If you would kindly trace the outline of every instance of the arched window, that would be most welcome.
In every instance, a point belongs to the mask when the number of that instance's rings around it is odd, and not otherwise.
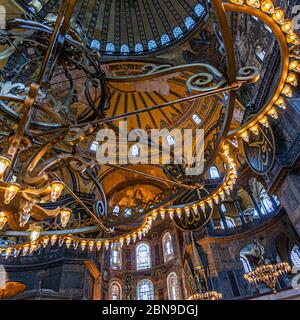
[[[168,294],[169,300],[179,300],[179,294],[178,281],[177,276],[175,272],[173,272],[168,275],[167,280]]]
[[[137,270],[146,269],[150,268],[151,264],[150,251],[150,247],[148,243],[142,242],[143,243],[139,243],[136,247],[136,260]]]
[[[221,212],[225,213],[226,212],[226,208],[224,204],[222,203],[220,206],[220,208]]]
[[[194,10],[195,14],[199,17],[203,14],[205,10],[202,4],[196,4],[194,8]]]
[[[251,272],[252,269],[249,262],[247,258],[243,256],[240,256],[240,259],[243,265],[245,273]]]
[[[265,189],[266,188],[262,188],[259,194],[259,198],[262,206],[262,210],[263,214],[267,214],[272,212],[277,208],[274,208],[273,202],[272,202],[270,197],[267,193]]]
[[[209,170],[209,174],[211,178],[212,179],[216,179],[220,178],[219,172],[216,166],[212,166],[212,168],[211,166]]]
[[[185,25],[187,29],[191,29],[195,24],[195,21],[191,18],[193,17],[187,16],[189,17],[186,17],[185,21]]]
[[[273,212],[274,209],[273,206],[272,202],[269,197],[262,197],[261,200],[264,208],[266,212],[266,213],[270,213]]]
[[[174,254],[173,247],[172,238],[170,232],[166,232],[163,237],[162,240],[163,249],[164,257],[164,261],[165,263],[169,261],[174,258]]]
[[[148,43],[148,48],[149,50],[153,50],[158,47],[157,46],[157,45],[155,40],[150,40]]]
[[[106,44],[106,51],[107,53],[111,53],[115,52],[115,47],[113,43],[110,42]]]
[[[198,125],[200,124],[202,120],[201,119],[197,114],[193,114],[192,118],[195,124]]]
[[[161,37],[161,44],[164,45],[168,44],[170,41],[170,39],[168,35],[167,34],[163,34]]]
[[[130,51],[129,46],[127,44],[123,44],[122,46],[121,44],[120,51],[122,54],[128,54]]]
[[[143,52],[143,48],[142,44],[138,43],[135,45],[135,52],[138,53],[139,53]]]
[[[90,46],[92,48],[90,49],[100,50],[100,41],[96,39],[93,39]]]
[[[137,286],[137,299],[140,300],[153,300],[154,292],[153,284],[150,280],[146,279],[140,281]]]
[[[175,27],[173,30],[173,34],[175,38],[179,38],[183,36],[183,33],[181,28],[179,27]]]
[[[292,249],[292,250],[290,255],[293,266],[299,266],[300,264],[300,249],[296,244]]]
[[[115,269],[119,269],[121,266],[121,250],[119,246],[117,245],[113,245],[110,252],[110,264],[111,268]]]
[[[236,227],[235,223],[233,219],[229,217],[225,217],[226,223],[228,228],[234,228]],[[225,228],[222,220],[220,223],[222,229],[226,229]]]
[[[122,298],[122,292],[120,284],[117,282],[115,281],[110,284],[109,294],[110,292],[110,300],[121,300]]]

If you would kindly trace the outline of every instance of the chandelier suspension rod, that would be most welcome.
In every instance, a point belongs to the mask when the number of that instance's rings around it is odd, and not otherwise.
[[[211,91],[202,93],[187,97],[178,99],[161,104],[154,106],[146,108],[125,113],[111,117],[103,119],[94,120],[89,122],[90,125],[104,123],[112,121],[129,117],[138,114],[155,110],[167,107],[171,105],[180,103],[188,101],[196,100],[196,99],[209,96],[220,93],[239,89],[240,87],[240,83],[234,83],[234,84],[227,86],[223,88],[215,89]],[[81,124],[73,125],[68,126],[71,128],[76,127],[74,128],[83,127],[87,125],[86,122]]]
[[[105,227],[101,220],[85,205],[77,195],[73,192],[71,188],[62,181],[55,172],[51,172],[50,174],[63,184],[68,192],[74,199],[77,202],[81,205],[83,209],[91,215],[95,221],[104,231],[109,233],[111,231],[106,227]]]

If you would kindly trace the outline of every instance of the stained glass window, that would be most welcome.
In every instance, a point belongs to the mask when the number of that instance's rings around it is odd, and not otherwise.
[[[183,36],[183,33],[181,28],[179,27],[175,27],[173,30],[173,34],[175,38],[179,38]]]
[[[168,44],[170,41],[170,39],[168,35],[167,34],[163,34],[161,37],[161,44],[164,45]]]
[[[196,4],[194,8],[194,11],[199,18],[202,14],[203,14],[205,10],[202,4]]]
[[[140,300],[153,300],[153,284],[150,280],[146,279],[141,281],[140,281],[137,286],[137,299]]]
[[[139,53],[143,52],[143,48],[142,44],[138,43],[135,45],[135,52],[138,53]]]
[[[195,22],[190,16],[185,19],[185,24],[187,29],[191,29],[195,24]]]
[[[150,245],[144,242],[143,243],[139,243],[136,247],[136,256],[137,270],[146,269],[150,268],[151,264],[150,253]]]
[[[175,272],[172,272],[168,277],[167,279],[168,291],[169,300],[179,300],[179,296],[178,281],[177,276]]]

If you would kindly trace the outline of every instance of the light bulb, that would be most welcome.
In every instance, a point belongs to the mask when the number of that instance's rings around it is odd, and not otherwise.
[[[218,195],[214,195],[213,198],[214,201],[217,205],[219,203],[219,199]]]
[[[52,247],[56,242],[58,237],[56,236],[58,235],[52,235],[50,241]]]
[[[42,230],[41,226],[37,225],[34,225],[30,227],[30,231],[31,231],[30,235],[30,239],[32,243],[36,242],[39,237]]]
[[[283,89],[282,90],[282,94],[283,94],[288,97],[292,97],[293,94],[292,91],[291,87],[289,85],[285,85]]]
[[[207,202],[210,208],[214,207],[213,206],[213,202],[212,199],[208,199]]]
[[[282,25],[281,28],[283,32],[288,33],[292,33],[294,30],[293,22],[290,20],[285,20]]]
[[[46,248],[49,243],[50,240],[49,237],[45,237],[47,238],[43,238],[42,242],[43,248]]]
[[[81,250],[84,251],[86,247],[86,241],[81,241],[80,244]]]
[[[127,236],[126,237],[126,245],[129,245],[131,240],[131,236],[129,235]]]
[[[300,44],[299,38],[297,34],[295,33],[291,33],[289,34],[288,34],[286,38],[288,43],[290,44],[294,44],[296,45]]]
[[[60,211],[61,224],[64,229],[67,225],[70,219],[72,212],[72,210],[68,208],[62,208]]]
[[[20,227],[24,227],[28,222],[30,218],[30,213],[25,212],[21,212],[23,213],[20,213],[19,219],[19,223]]]
[[[278,119],[278,114],[275,107],[272,107],[269,111],[268,113],[272,118],[277,119]]]
[[[30,202],[27,201],[24,206],[23,209],[23,214],[27,215],[28,214],[29,214],[33,206],[33,204],[34,203]]]
[[[259,122],[264,126],[268,128],[269,127],[269,123],[267,118],[265,115]]]
[[[266,0],[262,2],[261,6],[261,10],[267,13],[272,14],[273,14],[275,9],[272,1],[270,0]]]
[[[177,208],[176,211],[177,216],[180,220],[182,214],[181,213],[181,208]]]
[[[119,240],[120,247],[122,248],[124,244],[124,239],[122,236]]]
[[[105,249],[108,250],[109,248],[109,242],[110,241],[106,240],[104,242]]]
[[[283,24],[284,22],[284,12],[281,8],[277,8],[274,13],[273,15],[273,19],[279,24]]]
[[[260,0],[248,0],[246,1],[248,5],[256,8],[260,8],[261,2],[260,4]]]
[[[162,220],[164,220],[165,216],[165,210],[164,209],[160,209],[159,212]]]
[[[188,218],[190,215],[190,207],[186,207],[184,208],[185,214]]]
[[[247,131],[245,131],[241,133],[241,135],[242,139],[246,142],[249,142],[249,136]]]
[[[4,227],[7,221],[7,217],[5,216],[4,212],[1,211],[0,214],[0,229],[1,231]]]
[[[7,248],[5,251],[5,259],[8,259],[10,256],[12,252],[12,248]]]
[[[219,195],[222,201],[226,200],[225,199],[225,194],[223,190],[222,189],[219,193]]]
[[[297,76],[293,73],[289,73],[286,80],[287,82],[294,86],[297,86],[298,82],[297,80]]]
[[[244,2],[244,0],[230,0],[232,4],[233,3],[235,4],[242,5]]]
[[[96,243],[96,247],[97,251],[100,251],[102,244],[102,242],[101,241],[97,241]]]
[[[54,202],[58,199],[61,194],[62,191],[64,186],[63,185],[62,183],[58,181],[55,181],[50,184],[51,192],[51,201]]]
[[[79,241],[73,241],[73,246],[74,250],[77,250],[79,243]]]
[[[11,164],[11,160],[10,159],[3,156],[0,156],[0,180],[3,180],[3,177],[6,170],[10,165]]]
[[[286,109],[286,104],[284,98],[280,96],[276,101],[275,104],[282,109]]]
[[[68,236],[65,240],[65,242],[67,249],[69,249],[72,243],[72,239],[69,237]]]
[[[298,61],[294,60],[290,62],[289,66],[289,70],[294,70],[292,71],[300,72],[300,65]]]
[[[152,216],[154,221],[156,220],[158,213],[156,210],[152,212]]]
[[[4,203],[8,205],[15,196],[20,189],[20,185],[13,183],[9,185],[5,188],[4,199]]]
[[[89,241],[89,250],[92,251],[93,251],[94,245],[94,241]]]
[[[142,233],[141,230],[138,230],[137,234],[139,239],[140,241],[142,237]]]
[[[205,213],[205,203],[203,202],[200,203],[201,210]]]
[[[174,215],[174,210],[173,209],[169,209],[168,212],[171,220],[172,219],[173,221]]]
[[[137,234],[135,232],[132,236],[133,243],[135,243],[137,238]]]
[[[260,134],[259,133],[259,128],[257,124],[254,125],[250,127],[250,131],[252,132],[256,135]]]

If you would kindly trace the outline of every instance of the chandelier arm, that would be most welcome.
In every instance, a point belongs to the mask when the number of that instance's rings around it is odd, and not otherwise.
[[[82,201],[73,191],[68,185],[64,183],[61,179],[55,172],[51,172],[50,175],[52,175],[57,180],[61,182],[65,187],[68,192],[79,205],[93,218],[95,222],[101,229],[107,233],[111,233],[111,231],[109,228],[105,227],[100,218],[85,205]]]
[[[224,44],[226,55],[227,62],[228,82],[228,86],[233,85],[237,83],[236,72],[237,74],[235,56],[232,37],[231,32],[226,15],[225,9],[222,2],[218,0],[212,0],[212,4],[221,28],[220,28]],[[235,102],[236,96],[236,90],[230,90],[229,93],[229,98],[225,114],[225,118],[218,139],[215,144],[215,149],[213,154],[205,161],[204,168],[204,173],[210,167],[214,160],[217,154],[218,154],[227,138],[226,137],[232,120]]]
[[[161,104],[137,110],[130,112],[124,113],[119,115],[106,118],[102,119],[100,119],[89,122],[91,124],[99,124],[117,120],[120,119],[127,118],[139,114],[167,107],[171,105],[198,99],[204,97],[206,97],[214,95],[218,93],[226,92],[232,90],[236,90],[239,88],[239,84],[235,84],[224,87],[216,89],[208,92],[204,92],[191,96],[183,98],[178,99]],[[86,126],[86,123],[82,123],[74,125],[70,125],[71,128],[75,127],[79,127]]]
[[[259,9],[244,5],[240,5],[228,3],[223,3],[224,7],[226,11],[231,12],[243,13],[251,15],[256,17],[264,23],[269,27],[270,27],[278,42],[280,49],[281,55],[280,76],[278,82],[277,80],[276,89],[274,93],[268,100],[257,115],[249,121],[245,123],[241,126],[229,132],[227,138],[233,138],[239,136],[240,134],[248,129],[264,117],[273,106],[280,95],[285,84],[286,79],[288,74],[289,58],[289,51],[285,36],[284,35],[280,28],[269,15],[263,12]]]

